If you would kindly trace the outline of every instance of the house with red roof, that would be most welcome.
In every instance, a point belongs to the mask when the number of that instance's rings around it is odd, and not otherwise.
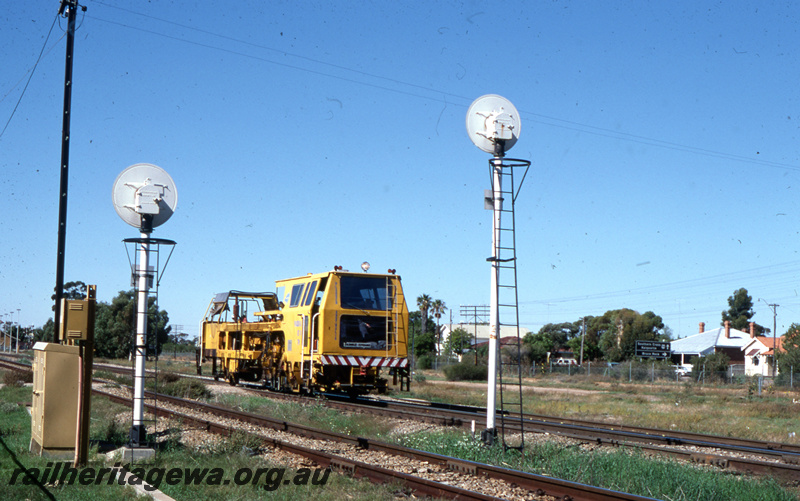
[[[744,352],[745,374],[749,376],[775,376],[779,372],[779,368],[776,372],[776,361],[775,354],[782,349],[782,336],[777,338],[762,336],[757,336],[749,340],[751,341],[740,349]]]

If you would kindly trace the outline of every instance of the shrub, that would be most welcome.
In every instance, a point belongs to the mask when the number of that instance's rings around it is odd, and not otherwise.
[[[488,367],[484,365],[476,365],[470,362],[462,362],[457,364],[451,365],[444,368],[445,377],[450,381],[464,381],[487,380],[488,376]]]
[[[125,444],[129,438],[129,429],[124,425],[115,419],[111,418],[100,423],[96,431],[95,435],[99,440],[117,445]]]
[[[164,385],[160,390],[161,393],[174,396],[181,398],[192,399],[196,400],[204,398],[210,398],[212,394],[205,384],[195,379],[189,378],[181,378],[176,381]]]
[[[416,363],[416,368],[422,370],[427,370],[431,369],[433,365],[433,361],[434,357],[430,354],[426,354],[417,358]]]
[[[694,360],[692,372],[692,377],[702,377],[704,372],[706,382],[712,382],[716,380],[724,380],[729,367],[730,359],[725,353],[713,353],[703,357],[698,357]]]
[[[10,402],[4,402],[0,401],[0,413],[10,413],[15,412],[21,408],[18,404]]]
[[[159,382],[165,384],[173,383],[181,379],[180,375],[170,372],[163,373],[161,372],[158,374]]]
[[[169,372],[158,372],[155,379],[150,376],[145,377],[145,387],[150,390],[154,390],[163,393],[168,393],[167,387],[179,381],[182,378],[177,374]]]
[[[171,355],[177,353],[194,353],[197,349],[194,344],[178,343],[165,343],[161,346],[162,352],[161,350],[162,355]]]
[[[19,387],[26,383],[33,383],[33,371],[23,371],[11,370],[4,373],[3,377],[3,381],[6,386],[15,387]]]

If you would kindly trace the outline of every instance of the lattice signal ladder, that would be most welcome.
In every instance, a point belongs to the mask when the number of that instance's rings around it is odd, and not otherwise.
[[[500,343],[499,350],[499,390],[501,434],[505,449],[524,450],[524,436],[522,418],[523,405],[522,394],[521,359],[516,260],[514,201],[516,197],[514,179],[514,164],[502,170],[502,186],[501,195],[505,201],[500,220],[500,237],[496,243],[495,256],[497,256],[498,274],[497,288],[499,324],[499,332],[511,330],[517,334],[510,339],[498,335]]]

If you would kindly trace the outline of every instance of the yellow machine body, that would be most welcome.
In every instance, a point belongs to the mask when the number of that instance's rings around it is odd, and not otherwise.
[[[407,355],[408,327],[408,310],[399,275],[356,273],[339,270],[276,281],[277,292],[258,293],[235,291],[217,294],[210,304],[202,323],[200,346],[203,360],[212,362],[212,375],[225,377],[233,385],[242,380],[257,382],[276,390],[309,392],[330,391],[344,391],[349,393],[384,392],[389,381],[381,375],[389,373],[407,389],[409,378]]]

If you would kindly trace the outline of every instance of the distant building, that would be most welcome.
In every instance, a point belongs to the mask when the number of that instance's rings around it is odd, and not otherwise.
[[[0,351],[11,351],[16,344],[15,340],[13,335],[8,334],[4,332],[0,332]]]
[[[470,345],[463,348],[467,349],[472,348],[475,344],[479,347],[484,344],[488,344],[489,336],[489,324],[455,323],[452,324],[445,324],[441,325],[442,337],[442,344],[444,345],[449,336],[450,332],[455,329],[461,328],[468,332],[471,336],[471,340]],[[501,344],[508,344],[510,338],[516,339],[517,331],[515,327],[511,326],[501,326],[500,333]],[[519,337],[522,338],[530,331],[527,328],[519,327]]]
[[[745,374],[749,376],[759,375],[764,376],[776,376],[780,369],[776,371],[775,354],[775,344],[779,352],[782,348],[782,337],[773,338],[773,337],[758,336],[751,339],[750,342],[741,348],[744,354]]]
[[[500,347],[511,346],[516,346],[518,342],[518,338],[515,335],[511,336],[502,337],[498,339]],[[484,347],[488,347],[489,343],[487,339],[486,341],[479,342],[476,346],[478,348]],[[521,335],[520,337],[520,343],[521,341]]]
[[[755,336],[755,325],[752,321],[749,327],[750,333],[731,328],[729,321],[725,321],[724,326],[719,328],[706,331],[704,322],[699,323],[699,333],[684,338],[672,341],[671,345],[673,362],[681,365],[692,364],[697,357],[704,357],[713,353],[725,353],[730,359],[730,364],[745,364],[745,356],[742,348],[750,343]]]

